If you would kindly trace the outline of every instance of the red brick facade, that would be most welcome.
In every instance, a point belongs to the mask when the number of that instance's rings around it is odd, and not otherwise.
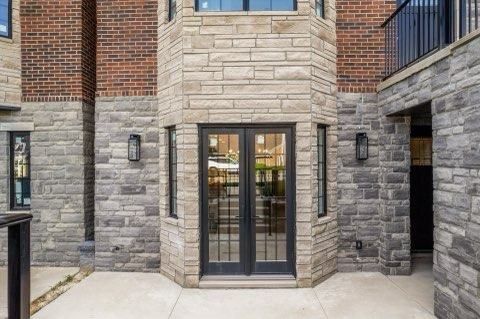
[[[384,67],[384,35],[383,30],[380,26],[385,20],[395,9],[395,1],[381,0],[364,1],[358,0],[337,0],[336,4],[337,8],[337,33],[338,65],[338,90],[341,92],[349,92],[353,93],[364,92],[375,92],[376,86],[383,77]]]
[[[98,37],[97,46],[97,96],[125,96],[156,95],[157,81],[157,36],[158,14],[157,10],[158,0],[97,0]]]
[[[95,75],[95,1],[87,0],[22,0],[20,10],[22,35],[21,42],[22,68],[22,100],[27,101],[94,101]]]

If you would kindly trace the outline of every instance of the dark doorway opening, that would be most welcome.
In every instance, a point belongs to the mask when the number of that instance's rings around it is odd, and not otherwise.
[[[432,133],[431,116],[430,111],[425,113],[412,114],[410,143],[411,155],[410,186],[411,247],[412,253],[431,253],[433,250],[433,245],[434,241],[433,236],[434,223],[433,214],[433,178],[432,155]]]

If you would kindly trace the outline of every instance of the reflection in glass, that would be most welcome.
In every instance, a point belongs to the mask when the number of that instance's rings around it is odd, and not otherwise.
[[[243,0],[199,0],[199,6],[198,11],[236,11],[243,10]]]
[[[286,134],[255,134],[255,198],[256,209],[254,218],[255,222],[256,242],[256,261],[286,261],[287,242],[286,215]]]
[[[13,179],[12,183],[13,187],[12,191],[13,197],[12,208],[16,208],[29,207],[31,199],[30,181],[30,144],[29,133],[12,133],[12,168],[13,172],[12,179]]]
[[[178,167],[177,158],[177,137],[176,128],[172,127],[168,129],[169,143],[169,212],[170,216],[176,218],[178,215],[177,209],[178,207],[178,200],[177,196],[178,192],[177,167]]]
[[[291,0],[250,0],[249,3],[249,10],[256,11],[290,11],[294,9],[293,6],[293,1]]]
[[[240,258],[240,235],[239,180],[239,138],[238,134],[210,134],[208,137],[208,221],[209,243],[209,262],[239,262]]]
[[[9,36],[10,30],[9,31],[10,25],[10,20],[9,22],[10,16],[10,9],[11,11],[10,5],[10,1],[8,0],[0,0],[0,36],[7,37]]]

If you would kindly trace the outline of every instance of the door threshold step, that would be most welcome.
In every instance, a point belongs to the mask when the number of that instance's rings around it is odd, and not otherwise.
[[[292,288],[297,288],[297,285],[295,277],[290,275],[256,275],[252,276],[206,276],[202,277],[199,284],[199,288],[204,289],[237,289],[256,288],[269,289]]]

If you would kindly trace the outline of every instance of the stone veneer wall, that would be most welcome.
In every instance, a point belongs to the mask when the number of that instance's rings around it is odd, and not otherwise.
[[[337,54],[335,25],[336,17],[335,4],[331,1],[325,1],[325,19],[317,17],[312,11],[315,3],[311,2],[310,30],[311,34],[311,104],[312,122],[310,139],[311,143],[310,152],[311,171],[297,171],[297,179],[304,179],[310,183],[310,189],[301,191],[312,194],[311,211],[318,212],[318,184],[316,178],[318,171],[317,136],[317,124],[328,124],[327,133],[327,216],[319,219],[315,213],[311,215],[312,239],[312,249],[310,253],[312,257],[311,265],[312,269],[312,283],[315,285],[337,270],[338,233],[337,212],[337,150],[338,146],[337,117],[337,108],[335,96],[337,92],[336,79],[337,70],[336,65]]]
[[[19,106],[21,99],[21,69],[20,34],[20,0],[12,0],[12,39],[0,38],[0,105],[6,104]]]
[[[0,197],[0,211],[10,210],[9,190],[9,131],[31,131],[31,212],[34,217],[32,224],[32,261],[34,265],[78,266],[80,257],[79,248],[85,240],[86,226],[86,218],[92,215],[93,201],[93,180],[91,175],[93,160],[92,154],[87,151],[93,141],[93,109],[90,104],[79,102],[52,102],[36,103],[22,103],[22,112],[0,112],[0,160],[4,164],[0,170],[0,191],[4,195]],[[6,261],[6,240],[1,240],[2,253],[0,260]]]
[[[159,60],[160,148],[166,150],[166,127],[175,125],[178,133],[179,188],[178,197],[178,220],[168,218],[167,153],[160,155],[161,181],[160,192],[162,227],[161,235],[162,249],[161,268],[163,273],[189,288],[198,286],[200,271],[200,249],[198,151],[198,124],[215,123],[236,123],[241,124],[264,123],[296,123],[296,167],[297,175],[296,240],[297,278],[299,286],[310,286],[336,269],[336,181],[333,173],[329,174],[330,205],[328,218],[317,220],[315,175],[317,123],[329,124],[329,165],[335,167],[336,155],[335,66],[334,24],[335,14],[333,3],[328,6],[328,20],[314,18],[314,1],[299,0],[297,12],[267,12],[199,13],[194,11],[194,0],[177,1],[178,14],[176,20],[159,26]],[[165,22],[166,12],[165,7],[160,15],[161,22]]]
[[[160,238],[161,244],[161,263],[160,272],[181,285],[185,285],[185,234],[184,203],[185,193],[192,194],[198,193],[198,188],[193,190],[189,188],[188,193],[185,188],[193,183],[192,187],[198,186],[197,180],[189,180],[188,184],[184,182],[187,175],[184,171],[183,164],[186,159],[183,146],[184,133],[182,125],[183,119],[183,73],[182,69],[183,63],[183,1],[177,1],[177,17],[173,20],[168,22],[168,4],[166,0],[163,6],[159,6],[159,28],[158,89],[159,114],[160,180],[160,191],[159,195],[161,228]],[[178,219],[169,217],[169,200],[168,137],[166,128],[175,126],[177,130],[178,192]]]
[[[382,231],[382,223],[380,217],[380,177],[381,173],[379,151],[380,122],[379,118],[376,94],[352,93],[337,93],[339,125],[338,170],[338,221],[340,229],[338,259],[338,270],[347,272],[354,271],[379,271],[380,245],[380,235]],[[356,133],[366,132],[369,139],[369,159],[365,161],[356,161]],[[363,241],[363,250],[355,250],[355,240]]]
[[[450,56],[380,92],[379,103],[382,119],[389,114],[423,103],[432,101],[434,208],[434,221],[435,225],[434,238],[435,315],[440,318],[480,318],[480,261],[478,253],[480,249],[480,84],[480,41],[478,35],[471,41],[453,49]],[[389,119],[390,125],[383,127],[390,132],[395,128],[399,130],[396,145],[404,144],[406,130],[405,125],[408,119]],[[400,152],[391,151],[384,156],[398,156],[398,167],[382,165],[382,169],[403,172],[405,168],[401,162],[408,160],[400,156]],[[397,201],[404,201],[408,195],[401,190],[398,194]],[[391,219],[392,207],[386,206],[384,217]],[[408,215],[400,204],[398,213],[402,216]],[[391,224],[395,231],[403,230],[403,226]],[[403,258],[403,250],[390,256]],[[400,249],[396,244],[392,249]],[[388,248],[388,239],[385,243]]]
[[[145,97],[129,97],[97,98],[95,110],[95,226],[95,266],[97,270],[148,271],[158,271],[160,264],[160,231],[158,194],[159,190],[159,160],[158,103],[156,97],[149,96]],[[128,158],[128,139],[130,134],[141,134],[141,161],[131,163]]]

